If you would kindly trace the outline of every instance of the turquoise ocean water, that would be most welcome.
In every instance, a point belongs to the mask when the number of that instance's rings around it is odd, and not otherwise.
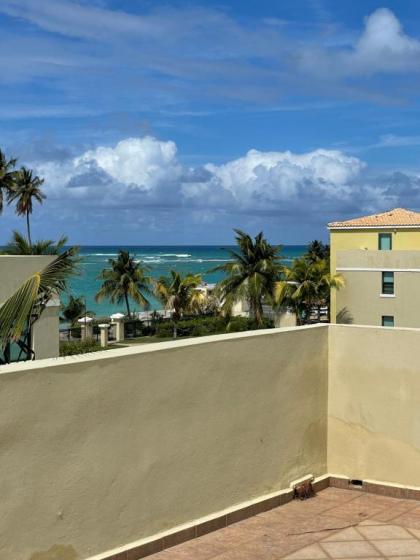
[[[162,275],[167,275],[172,268],[184,274],[188,273],[201,274],[204,281],[209,283],[216,282],[222,278],[223,273],[217,272],[208,272],[213,268],[229,260],[228,247],[214,246],[82,246],[80,253],[82,259],[81,274],[73,279],[70,284],[70,290],[73,295],[86,297],[86,308],[96,313],[97,316],[106,316],[119,311],[125,312],[125,305],[113,305],[106,301],[97,304],[94,298],[100,287],[100,282],[97,278],[103,268],[108,267],[108,259],[116,257],[119,249],[128,250],[137,259],[150,266],[150,275],[156,278]],[[306,251],[306,246],[298,245],[284,246],[282,253],[285,264],[290,264],[294,258],[301,256]],[[163,306],[151,297],[151,309],[159,309]],[[133,310],[141,310],[137,305],[133,304]]]

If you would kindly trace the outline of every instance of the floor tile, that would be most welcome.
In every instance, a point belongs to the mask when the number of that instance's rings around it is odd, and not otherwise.
[[[370,540],[381,539],[409,539],[413,536],[404,528],[400,526],[392,525],[374,525],[372,526],[366,526],[358,527],[358,531],[366,538]]]
[[[323,542],[349,541],[360,541],[362,537],[358,531],[353,527],[349,527],[345,529],[335,533],[323,540]]]
[[[332,558],[337,559],[351,558],[374,557],[380,556],[379,552],[369,543],[366,541],[348,541],[346,542],[322,542],[321,546]]]
[[[407,540],[400,539],[398,540],[372,540],[372,544],[384,555],[388,557],[399,556],[420,555],[420,543],[417,539],[413,539]]]
[[[312,544],[286,556],[286,560],[312,560],[327,558],[329,557],[326,554],[318,544]]]
[[[289,560],[379,560],[384,557],[393,560],[420,560],[420,509],[419,502],[403,500],[333,488],[329,488],[318,493],[316,497],[301,502],[295,501],[169,549],[155,555],[149,556],[150,560],[279,560],[285,558]]]
[[[393,524],[401,525],[408,528],[419,529],[420,529],[420,516],[416,515],[412,515],[409,513],[405,513],[403,514],[393,518],[392,520]]]

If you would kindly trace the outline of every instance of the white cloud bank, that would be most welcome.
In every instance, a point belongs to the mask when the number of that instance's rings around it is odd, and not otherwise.
[[[211,208],[215,209],[226,208],[240,211],[273,210],[280,204],[299,201],[316,194],[333,199],[347,196],[349,187],[360,174],[364,167],[364,163],[339,151],[319,149],[303,154],[295,154],[291,152],[262,152],[252,149],[244,156],[221,165],[207,164],[202,167],[193,168],[184,166],[178,161],[176,143],[147,136],[142,138],[129,138],[121,141],[113,147],[100,147],[85,152],[65,162],[31,163],[46,180],[45,187],[51,198],[76,199],[89,205],[97,204],[102,207],[155,205]]]
[[[175,142],[146,137],[124,139],[113,146],[101,146],[62,160],[22,162],[32,166],[45,180],[46,203],[33,214],[37,235],[46,237],[57,236],[64,231],[79,242],[86,243],[126,242],[141,243],[184,243],[228,240],[234,226],[253,231],[262,229],[286,241],[303,241],[322,234],[328,221],[355,216],[399,206],[420,208],[420,175],[397,172],[374,178],[364,161],[338,150],[318,149],[304,153],[250,150],[243,156],[220,165],[211,163],[195,167],[185,166],[178,156]],[[6,215],[1,218],[5,227],[17,227],[15,218]]]
[[[45,188],[50,199],[71,204],[75,201],[79,209],[84,206],[94,211],[121,208],[132,210],[148,208],[149,213],[174,208],[206,211],[211,213],[226,212],[241,214],[264,213],[274,215],[280,213],[303,214],[309,210],[332,218],[344,212],[361,211],[390,204],[399,199],[399,191],[392,179],[393,188],[386,179],[380,184],[377,180],[367,179],[365,162],[337,150],[318,149],[305,153],[248,151],[244,156],[221,165],[209,163],[200,167],[187,167],[178,160],[176,143],[147,136],[140,138],[127,138],[112,147],[98,147],[63,162],[51,161],[40,164],[32,163],[39,174],[46,178]]]

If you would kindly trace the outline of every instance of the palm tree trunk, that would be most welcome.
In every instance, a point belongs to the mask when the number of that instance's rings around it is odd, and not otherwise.
[[[263,315],[263,311],[261,302],[259,301],[254,301],[253,304],[253,312],[254,318],[258,327],[262,326]]]
[[[31,239],[30,226],[29,214],[29,210],[27,210],[26,215],[27,229],[29,245],[32,245]]]
[[[129,303],[128,297],[127,293],[124,294],[125,298],[126,305],[128,317],[131,318],[131,313]]]

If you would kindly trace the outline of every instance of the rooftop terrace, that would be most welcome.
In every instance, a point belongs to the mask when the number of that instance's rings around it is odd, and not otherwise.
[[[92,354],[1,366],[0,377],[0,560],[134,560],[158,552],[154,558],[273,560],[299,552],[295,559],[339,558],[420,557],[416,530],[420,525],[420,447],[420,330],[330,325],[231,334],[114,350]],[[293,481],[313,475],[317,497],[301,502],[291,501]],[[329,482],[349,488],[348,479],[363,481],[362,491],[327,488]]]
[[[292,560],[395,558],[411,560],[420,558],[420,506],[419,502],[330,487],[318,493],[315,497],[305,501],[294,501],[236,524],[150,556],[150,560],[277,560],[281,558]]]

